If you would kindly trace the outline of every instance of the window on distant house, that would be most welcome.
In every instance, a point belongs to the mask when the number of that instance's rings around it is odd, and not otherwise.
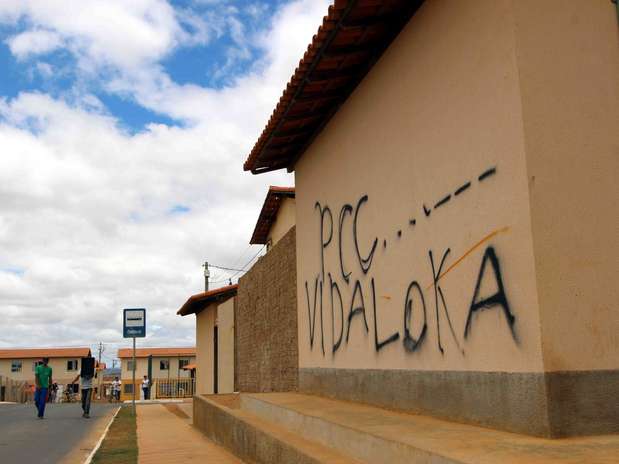
[[[189,359],[179,359],[179,369],[182,369],[189,364]]]
[[[38,365],[42,365],[44,363],[41,361],[34,361],[32,367],[33,373]]]
[[[133,360],[127,360],[126,365],[127,371],[133,371]]]
[[[13,360],[11,363],[11,372],[21,372],[22,370],[22,361],[20,360]]]
[[[77,371],[78,369],[78,361],[77,359],[67,360],[67,371]]]
[[[161,371],[168,370],[169,368],[169,360],[167,359],[164,359],[160,360],[160,369]]]
[[[128,394],[132,394],[133,392],[133,384],[129,383],[126,383],[123,385],[124,389],[124,393]]]

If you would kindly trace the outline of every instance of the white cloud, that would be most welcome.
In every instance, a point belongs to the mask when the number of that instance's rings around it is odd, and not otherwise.
[[[7,43],[13,55],[22,60],[30,55],[47,53],[56,49],[62,45],[62,41],[60,37],[57,33],[45,30],[35,29],[18,34],[8,39]]]
[[[39,73],[39,74],[45,78],[49,78],[53,76],[54,74],[54,67],[48,63],[44,62],[38,62],[36,65],[36,69]]]
[[[234,126],[245,132],[249,131],[257,135],[262,128],[309,43],[329,3],[325,0],[304,0],[289,3],[279,11],[274,19],[274,26],[262,34],[248,39],[262,48],[264,55],[255,65],[251,73],[233,79],[222,89],[210,89],[191,84],[176,85],[160,67],[145,68],[129,75],[123,74],[112,80],[107,87],[109,91],[132,95],[142,106],[194,124],[203,124],[218,131],[218,126],[234,122]]]
[[[21,55],[49,51],[42,48],[43,29],[57,38],[60,37],[66,41],[71,52],[75,54],[83,70],[95,70],[100,66],[110,66],[121,69],[128,70],[157,61],[167,54],[183,38],[188,40],[192,37],[183,30],[171,5],[165,0],[63,0],[7,0],[0,3],[0,20],[15,22],[19,18],[25,19],[33,28],[10,39],[10,43],[17,42],[16,48],[10,48]],[[206,40],[208,34],[202,26],[198,32],[202,40]]]
[[[246,248],[268,184],[292,185],[293,178],[284,172],[255,176],[241,172],[242,164],[326,10],[327,0],[301,0],[282,7],[267,33],[252,39],[264,49],[264,57],[247,75],[239,77],[220,90],[175,83],[157,63],[176,39],[177,22],[167,3],[153,0],[118,1],[90,2],[37,2],[15,1],[10,12],[6,2],[0,3],[0,18],[28,16],[34,27],[56,31],[71,50],[79,50],[86,61],[115,63],[120,73],[108,88],[132,98],[146,107],[193,123],[183,128],[154,124],[136,135],[125,132],[97,98],[85,92],[69,102],[41,93],[23,93],[13,100],[0,100],[0,311],[0,346],[93,344],[99,340],[119,345],[122,307],[146,306],[154,328],[145,342],[151,345],[190,344],[194,342],[194,319],[176,317],[175,312],[190,294],[202,290],[201,262],[206,259],[214,263],[240,265],[254,252]],[[178,204],[190,210],[182,214],[169,214]],[[164,31],[152,44],[148,39]],[[124,49],[121,44],[136,39]],[[216,271],[216,279],[227,275]]]

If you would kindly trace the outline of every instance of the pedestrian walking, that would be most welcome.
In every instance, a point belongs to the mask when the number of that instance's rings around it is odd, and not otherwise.
[[[49,360],[48,358],[42,358],[42,364],[36,366],[35,371],[35,383],[36,387],[34,400],[37,411],[37,415],[39,419],[43,419],[49,388],[52,381],[52,368],[48,366]]]
[[[58,384],[55,382],[53,382],[50,387],[49,394],[49,402],[52,403],[56,402],[57,393],[58,389]]]
[[[120,401],[121,382],[118,377],[115,377],[114,381],[112,383],[112,391],[113,397],[116,401]]]
[[[93,389],[93,383],[94,375],[84,375],[78,374],[73,381],[73,384],[77,383],[78,379],[80,380],[81,396],[81,405],[83,412],[82,417],[89,418],[90,408]]]
[[[142,383],[142,387],[143,395],[145,400],[149,400],[150,381],[146,375],[145,374]]]

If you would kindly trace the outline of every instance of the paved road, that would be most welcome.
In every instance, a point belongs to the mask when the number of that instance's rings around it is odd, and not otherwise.
[[[83,462],[83,456],[87,456],[98,440],[116,408],[117,405],[93,403],[91,409],[91,419],[85,419],[80,416],[82,412],[79,403],[70,404],[48,404],[44,420],[37,419],[34,404],[0,404],[0,463],[5,464],[26,464],[31,463],[48,464],[64,462]]]

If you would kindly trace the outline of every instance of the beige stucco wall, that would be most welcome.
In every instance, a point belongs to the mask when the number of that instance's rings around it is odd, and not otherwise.
[[[218,354],[219,358],[218,367],[218,393],[232,393],[234,390],[234,298],[231,298],[218,306],[217,311],[218,339]]]
[[[197,352],[196,389],[196,394],[214,394],[214,348],[213,344],[214,326],[218,325],[218,393],[230,393],[234,391],[234,299],[230,298],[220,305],[212,304],[196,315],[196,348]]]
[[[296,165],[297,237],[300,367],[316,367],[521,372],[554,370],[618,368],[619,360],[617,293],[612,277],[617,260],[617,183],[619,144],[619,59],[615,6],[604,0],[586,2],[487,0],[444,2],[429,0],[422,7]],[[508,307],[515,319],[512,333],[503,304],[471,312],[472,302],[500,293],[488,247],[492,247]],[[410,334],[419,339],[424,317],[419,288],[425,301],[427,329],[420,345],[405,347],[405,300],[410,283],[414,282]],[[368,274],[364,274],[355,249],[353,223],[358,210],[357,236],[361,257],[367,257],[376,239],[376,247]],[[353,314],[349,333],[347,327],[350,310],[361,305],[359,294],[350,308],[355,282],[359,280],[364,297],[367,331],[360,311]],[[342,293],[344,326],[341,344],[333,353],[342,325],[336,289],[333,316],[330,277]],[[343,279],[339,259],[340,223],[344,269],[351,272],[349,284]],[[435,292],[432,260],[436,271],[448,249],[441,278]],[[321,211],[314,206],[317,201],[332,212],[324,214],[323,243],[331,242],[321,248]],[[315,288],[317,295],[313,349],[310,342]],[[392,334],[399,338],[377,349],[374,322],[380,343]],[[374,317],[372,278],[374,282],[378,318]],[[470,182],[470,188],[455,196],[456,189]],[[493,167],[497,171],[481,180],[479,176]],[[464,332],[471,313],[468,337]],[[364,194],[368,200],[357,206]]]
[[[49,365],[52,369],[52,377],[54,382],[65,384],[71,382],[80,371],[81,363],[81,358],[50,358]],[[22,359],[14,359],[22,361],[22,368],[21,372],[11,372],[11,359],[0,359],[0,376],[5,376],[14,380],[21,381],[35,382],[34,375],[34,365],[35,359],[24,358]],[[67,371],[67,360],[78,360],[77,371]]]
[[[544,363],[547,370],[564,370],[611,369],[619,367],[619,290],[615,278],[619,261],[618,175],[619,171],[619,30],[615,5],[605,0],[572,1],[550,0],[514,1],[517,54],[520,77],[531,215],[543,338]]]
[[[271,247],[275,245],[296,223],[296,206],[294,198],[283,198],[282,200],[275,220],[271,227],[267,240],[271,243]]]
[[[427,1],[296,165],[299,338],[299,362],[301,367],[325,367],[439,370],[508,371],[539,371],[543,369],[540,325],[532,241],[519,83],[510,0],[478,0],[463,2]],[[417,281],[426,305],[427,330],[424,340],[412,352],[404,346],[405,297],[410,283]],[[512,333],[502,306],[473,312],[468,337],[463,337],[478,278],[483,274],[477,301],[497,292],[497,281],[490,262],[481,265],[488,246],[494,248],[509,309],[515,318]],[[332,209],[334,237],[324,251],[324,275],[321,268],[320,213],[313,205],[317,202]],[[343,299],[344,326],[342,343],[334,354],[332,347],[341,327],[338,299],[335,291],[335,334],[333,338],[329,274],[338,285]],[[373,242],[377,243],[369,272],[364,275],[355,251],[353,225],[358,202],[366,194],[368,199],[359,209],[357,235],[361,256],[368,256]],[[320,297],[316,306],[315,339],[311,349],[308,307],[312,313],[316,278],[322,285],[324,355],[321,348]],[[360,280],[368,326],[366,331],[361,312],[353,316],[348,333],[347,323],[355,281]],[[419,338],[424,319],[420,294],[414,287],[410,336]],[[345,270],[352,273],[348,285],[341,274],[338,256],[340,213],[346,203],[354,210],[343,217],[342,250]],[[436,272],[446,252],[442,276],[435,291],[430,251]],[[374,320],[380,342],[395,333],[400,338],[376,350]],[[325,216],[324,242],[328,241],[332,222]],[[374,282],[378,318],[374,319],[371,278]],[[492,167],[497,172],[479,182],[478,177]],[[471,187],[456,196],[455,191],[469,181]],[[436,208],[437,203],[451,193],[450,200]],[[439,289],[447,305],[452,333]],[[439,348],[439,324],[443,353]]]
[[[214,390],[213,387],[214,382],[213,375],[213,358],[214,354],[213,345],[213,332],[216,316],[216,304],[211,304],[196,315],[196,348],[197,358],[196,362],[197,366],[196,371],[196,394],[212,394]]]

